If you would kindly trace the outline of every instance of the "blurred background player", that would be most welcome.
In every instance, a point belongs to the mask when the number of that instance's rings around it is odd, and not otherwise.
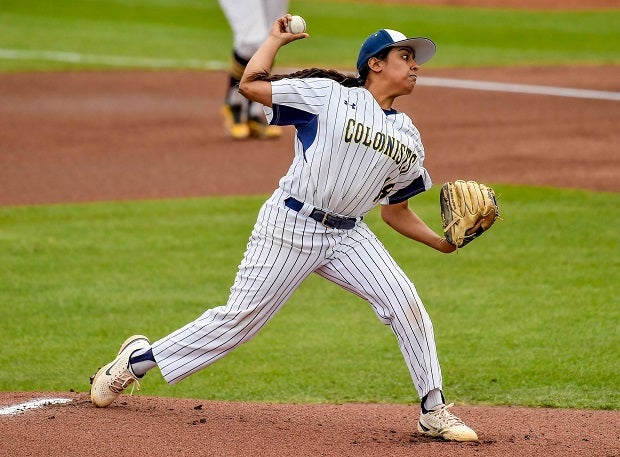
[[[258,138],[263,139],[272,139],[281,137],[281,127],[267,124],[262,105],[248,100],[239,93],[238,86],[248,62],[269,34],[272,25],[275,20],[286,13],[288,8],[288,0],[219,0],[219,4],[225,15],[233,32],[233,53],[228,86],[224,103],[221,110],[227,132],[234,139]]]

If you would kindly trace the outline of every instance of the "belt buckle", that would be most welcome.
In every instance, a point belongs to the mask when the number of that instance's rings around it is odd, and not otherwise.
[[[335,224],[329,225],[328,223],[328,219],[330,215],[328,212],[324,212],[324,215],[321,221],[321,224],[326,227],[331,228],[336,228],[336,226]]]

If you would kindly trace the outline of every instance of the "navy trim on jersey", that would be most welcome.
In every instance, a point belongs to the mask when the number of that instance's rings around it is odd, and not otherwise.
[[[425,191],[425,186],[423,176],[420,176],[411,183],[406,187],[396,192],[392,195],[388,197],[389,204],[400,203],[407,200],[412,197],[421,193]]]
[[[273,112],[272,124],[279,125],[292,125],[296,127],[298,137],[302,144],[304,155],[304,159],[307,163],[305,153],[310,146],[315,140],[318,128],[318,116],[314,114],[295,108],[283,105],[273,104],[272,108]]]

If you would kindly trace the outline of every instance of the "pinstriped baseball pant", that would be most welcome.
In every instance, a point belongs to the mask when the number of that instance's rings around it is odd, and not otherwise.
[[[234,282],[227,304],[208,310],[194,321],[152,344],[153,354],[164,378],[171,385],[211,364],[254,336],[276,313],[297,288],[311,273],[315,273],[366,299],[371,305],[381,322],[389,326],[394,333],[418,394],[422,397],[434,388],[441,388],[442,380],[431,321],[414,286],[366,224],[360,221],[352,230],[332,230],[305,216],[303,210],[298,213],[283,206],[285,195],[277,191],[262,207]]]

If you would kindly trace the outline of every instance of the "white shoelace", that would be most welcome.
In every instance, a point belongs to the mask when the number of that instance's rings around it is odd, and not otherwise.
[[[109,387],[112,392],[119,394],[126,388],[133,383],[130,395],[132,395],[135,387],[138,390],[140,390],[140,386],[138,381],[131,373],[127,368],[117,376],[112,382]]]
[[[434,411],[430,412],[434,416],[446,422],[449,426],[458,425],[465,425],[463,421],[449,411],[449,408],[453,407],[455,403],[449,403],[451,404],[445,405]]]

